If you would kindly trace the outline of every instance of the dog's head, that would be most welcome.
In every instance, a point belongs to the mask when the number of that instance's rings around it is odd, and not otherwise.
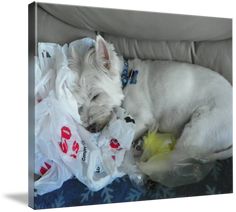
[[[107,124],[111,117],[112,112],[114,107],[120,106],[122,101],[124,97],[122,90],[121,82],[120,77],[120,72],[122,68],[122,63],[121,61],[115,52],[113,46],[105,41],[101,36],[97,36],[96,40],[95,47],[89,50],[84,59],[80,61],[79,82],[79,87],[78,91],[76,95],[78,103],[79,108],[78,109],[83,124],[89,131],[94,132],[98,132]]]

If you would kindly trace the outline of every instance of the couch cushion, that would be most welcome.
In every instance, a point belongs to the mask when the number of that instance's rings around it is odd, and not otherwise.
[[[194,56],[194,60],[193,62],[202,66],[210,68],[221,74],[232,84],[232,39],[228,39],[228,40],[219,41],[215,42],[211,41],[200,42],[196,42],[195,49],[193,52],[195,52]]]
[[[166,60],[173,60],[183,62],[193,63],[208,67],[220,73],[232,84],[232,39],[221,40],[217,41],[208,41],[180,40],[176,39],[180,36],[177,31],[172,28],[173,31],[172,36],[173,40],[168,40],[168,34],[165,41],[159,39],[166,30],[157,32],[155,39],[147,39],[155,34],[142,33],[141,37],[146,36],[140,40],[140,33],[137,33],[135,38],[129,38],[129,36],[122,36],[119,34],[133,33],[133,29],[129,29],[127,25],[123,25],[125,30],[120,30],[117,35],[105,32],[101,32],[106,40],[114,44],[116,50],[119,54],[129,58],[151,59]],[[41,4],[38,8],[37,27],[38,37],[38,41],[43,42],[53,42],[61,44],[68,43],[74,40],[86,37],[90,37],[95,38],[96,34],[93,28],[87,29],[92,18],[89,18],[86,23],[87,14],[91,9],[95,14],[99,13],[103,18],[102,11],[108,16],[104,9],[65,6],[65,8],[60,5]],[[210,29],[206,31],[212,36],[209,40],[215,39],[220,37],[224,34],[224,38],[231,36],[231,20],[227,19],[214,19],[215,26],[218,26],[218,33],[212,35]],[[66,23],[67,17],[65,20],[61,20],[48,12],[41,8],[41,6],[51,11],[57,11],[59,16],[62,18],[59,11],[63,14],[70,11],[70,13],[75,12],[74,16],[80,16],[84,18],[78,20],[78,26],[74,26]],[[200,24],[199,19],[195,19],[199,26],[195,30],[199,36],[198,39],[205,37],[205,28]],[[96,29],[99,31],[103,30],[105,24],[108,30],[108,27],[105,20],[104,24],[98,25]],[[140,12],[145,16],[147,21],[149,13]],[[165,18],[162,23],[168,23],[171,19]],[[205,16],[202,20],[206,21],[205,26],[211,19],[207,20]],[[150,17],[154,16],[160,13],[151,13]],[[138,17],[136,11],[133,16]],[[188,19],[190,16],[181,16],[184,17]],[[161,14],[161,17],[166,17],[165,15]],[[226,22],[226,26],[221,25]],[[121,10],[113,10],[117,12]],[[168,16],[173,17],[169,13]],[[130,23],[132,23],[133,19],[131,19]],[[128,13],[126,10],[124,14]],[[119,17],[115,17],[115,20]]]
[[[219,73],[225,77],[232,84],[232,39],[225,40],[219,41],[203,41],[199,42],[191,41],[158,41],[140,40],[110,35],[104,33],[103,35],[106,40],[114,44],[115,50],[120,54],[126,57],[131,58],[149,59],[158,60],[171,60],[175,61],[191,63],[200,65],[211,69]]]
[[[192,40],[196,41],[209,40],[217,40],[226,39],[232,37],[232,19],[197,16],[171,14],[161,13],[147,12],[124,10],[111,9],[87,7],[53,4],[39,3],[39,6],[46,10],[50,14],[51,14],[60,20],[70,25],[81,29],[85,29],[93,31],[100,31],[111,34],[132,38],[154,40]]]
[[[95,32],[80,28],[80,29],[77,28],[65,23],[54,17],[39,7],[37,7],[37,14],[38,16],[36,20],[37,20],[37,38],[39,42],[52,42],[62,44],[70,42],[79,38],[86,37],[95,37]]]

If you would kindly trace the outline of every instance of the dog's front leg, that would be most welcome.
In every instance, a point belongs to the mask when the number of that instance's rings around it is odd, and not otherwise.
[[[142,120],[139,120],[135,119],[136,127],[135,125],[135,130],[134,141],[138,140],[146,133],[148,129],[148,125],[142,122]]]
[[[156,121],[153,118],[153,114],[152,114],[148,112],[139,112],[135,114],[132,114],[133,119],[134,118],[136,126],[135,125],[135,130],[134,141],[139,139],[140,138],[149,130],[154,131],[153,127],[154,128],[155,126],[155,132],[158,128],[158,125]],[[149,111],[147,108],[146,111]]]
[[[147,118],[148,117],[147,115],[143,116],[139,115],[140,116],[136,116],[135,121],[136,125],[134,139],[132,145],[132,151],[134,156],[139,157],[142,153],[143,137],[147,132],[151,130],[152,131],[157,131],[158,127],[156,123],[155,125],[155,129],[153,129],[154,127],[152,126],[153,124],[152,120]]]

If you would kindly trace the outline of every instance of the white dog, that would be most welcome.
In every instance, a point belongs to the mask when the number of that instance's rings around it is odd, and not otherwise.
[[[192,158],[209,161],[220,159],[224,159],[232,156],[232,86],[221,75],[208,69],[195,65],[180,62],[141,60],[137,59],[126,61],[121,57],[117,56],[113,46],[105,41],[101,36],[97,36],[96,41],[95,48],[90,49],[85,58],[80,63],[80,77],[79,90],[77,94],[78,104],[82,105],[79,110],[84,126],[93,132],[98,131],[108,122],[113,108],[121,105],[134,117],[136,124],[135,140],[141,138],[148,130],[174,133],[177,138],[177,143],[174,151],[169,159],[159,163],[154,164],[147,168],[146,172],[162,171],[167,167],[173,166],[181,160],[188,158]]]

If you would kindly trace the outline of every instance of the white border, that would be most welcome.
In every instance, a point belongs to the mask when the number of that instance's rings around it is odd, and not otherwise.
[[[14,211],[27,211],[31,210],[26,205],[12,199],[19,194],[26,194],[28,177],[27,174],[27,134],[28,128],[27,124],[28,118],[28,90],[28,83],[27,79],[28,65],[27,57],[28,52],[27,45],[28,41],[27,28],[27,4],[31,2],[27,0],[17,1],[6,1],[1,1],[0,24],[1,28],[0,61],[1,74],[0,81],[0,96],[1,100],[0,115],[1,132],[0,151],[0,171],[0,191],[1,189],[0,205],[1,211],[8,208]],[[64,1],[56,0],[54,1],[48,0],[44,2],[55,3],[72,4],[76,5],[91,6],[125,9],[162,12],[183,14],[213,16],[230,18],[235,17],[235,11],[233,1],[215,1],[200,0],[194,1],[189,0],[183,1],[174,1],[164,0],[160,1],[154,0],[136,1],[125,1],[119,0],[115,1],[101,0],[62,0]],[[163,200],[115,204],[94,206],[67,208],[68,211],[76,211],[80,210],[87,211],[92,211],[96,210],[109,211],[127,210],[132,211],[137,210],[141,211],[145,210],[156,211],[215,211],[231,211],[235,204],[235,194],[227,195],[204,196],[198,197],[180,198],[169,200]],[[65,209],[57,209],[58,212]],[[235,62],[235,55],[233,60]]]

